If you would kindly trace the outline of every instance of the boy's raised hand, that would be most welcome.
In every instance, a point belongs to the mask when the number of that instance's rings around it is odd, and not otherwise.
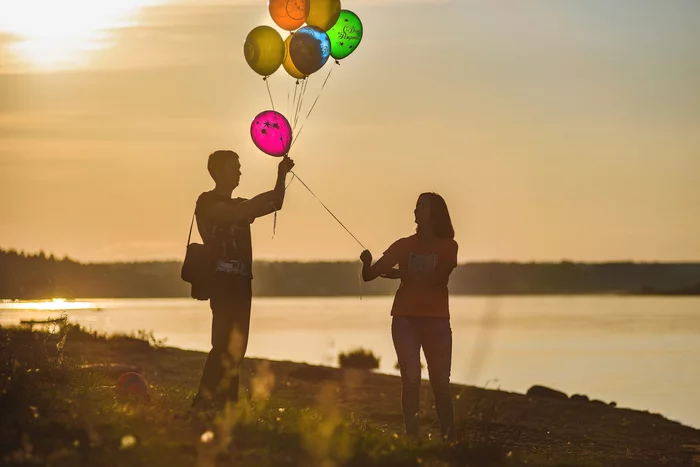
[[[289,173],[293,168],[295,164],[293,160],[287,155],[285,155],[278,165],[278,174],[281,175],[285,175]]]

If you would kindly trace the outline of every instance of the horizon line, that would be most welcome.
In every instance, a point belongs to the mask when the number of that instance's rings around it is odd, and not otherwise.
[[[700,259],[674,260],[662,259],[646,260],[624,259],[586,260],[567,258],[562,258],[557,260],[553,259],[546,260],[540,259],[519,260],[515,259],[491,259],[458,261],[458,266],[474,264],[586,264],[590,265],[611,264],[700,264]],[[182,263],[184,259],[184,252],[182,258],[156,259],[133,259],[86,261],[75,258],[68,255],[60,256],[40,250],[37,252],[33,252],[0,246],[0,253],[14,253],[18,255],[30,257],[38,257],[43,254],[47,259],[52,258],[56,261],[69,261],[84,265],[131,264],[162,263]],[[254,259],[253,263],[325,264],[350,263],[360,263],[359,259],[344,258],[332,259],[277,259],[261,258]]]

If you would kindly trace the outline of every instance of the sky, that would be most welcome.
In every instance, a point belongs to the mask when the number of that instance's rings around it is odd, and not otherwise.
[[[445,197],[455,226],[460,262],[492,260],[521,261],[700,261],[700,3],[695,0],[479,0],[345,0],[342,6],[360,15],[365,29],[361,46],[338,66],[331,63],[310,78],[302,120],[331,69],[332,74],[290,155],[296,160],[295,172],[376,257],[394,241],[414,232],[413,211],[418,194],[434,190]],[[261,24],[272,25],[265,0],[63,0],[0,0],[0,219],[0,248],[50,253],[83,261],[182,260],[196,196],[214,187],[205,167],[209,152],[229,148],[241,154],[243,180],[234,195],[249,197],[274,187],[277,160],[258,151],[249,137],[250,121],[272,105],[264,81],[246,65],[242,46],[248,31]],[[254,258],[272,260],[353,260],[362,250],[298,181],[292,181],[273,236],[272,215],[253,223]],[[281,69],[268,80],[276,108],[286,113],[296,83]]]

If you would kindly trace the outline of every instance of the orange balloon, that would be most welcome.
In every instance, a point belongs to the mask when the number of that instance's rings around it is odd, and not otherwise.
[[[288,31],[299,29],[306,21],[310,10],[310,0],[269,0],[269,12],[274,22],[281,28]]]

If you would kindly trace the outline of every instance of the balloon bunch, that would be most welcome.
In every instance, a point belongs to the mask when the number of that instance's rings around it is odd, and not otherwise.
[[[269,11],[273,21],[280,28],[290,33],[285,40],[275,28],[263,25],[255,28],[248,34],[244,46],[245,59],[252,70],[262,76],[265,81],[281,67],[298,82],[303,81],[299,102],[297,102],[295,89],[295,115],[292,119],[295,127],[298,121],[298,114],[301,108],[301,97],[305,91],[308,77],[320,70],[331,57],[338,63],[356,50],[362,40],[363,32],[362,23],[357,15],[351,11],[341,9],[341,0],[268,0]],[[251,125],[251,136],[256,146],[268,155],[279,157],[288,153],[294,140],[292,137],[293,129],[288,119],[276,110],[272,109],[262,112],[256,116]]]

